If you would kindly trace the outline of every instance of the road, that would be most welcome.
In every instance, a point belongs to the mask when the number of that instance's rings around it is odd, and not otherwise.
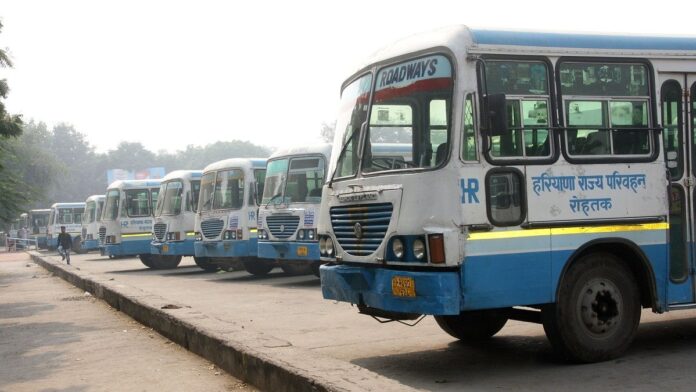
[[[35,264],[23,253],[1,253],[0,258],[0,365],[0,391],[196,391],[252,391],[256,389],[242,383],[201,358],[191,353],[131,319],[47,272]]]
[[[461,344],[439,329],[433,319],[429,317],[413,328],[396,323],[380,324],[369,317],[360,314],[348,304],[322,300],[319,281],[315,276],[289,276],[276,269],[268,277],[254,277],[243,271],[206,273],[196,267],[191,258],[185,258],[178,269],[163,271],[148,270],[136,258],[111,260],[92,254],[73,256],[73,267],[112,279],[118,284],[129,285],[189,306],[209,316],[246,328],[253,329],[298,346],[361,366],[410,386],[435,391],[486,390],[526,390],[653,389],[677,390],[692,389],[696,379],[696,311],[681,311],[659,316],[645,310],[636,341],[626,355],[618,360],[593,365],[567,365],[554,357],[540,325],[512,321],[489,343],[474,346]]]

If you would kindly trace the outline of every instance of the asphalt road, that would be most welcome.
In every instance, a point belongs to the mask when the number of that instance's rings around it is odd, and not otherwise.
[[[598,389],[621,390],[692,390],[696,380],[696,311],[681,311],[659,316],[645,310],[637,338],[629,352],[619,360],[589,365],[568,365],[555,358],[540,325],[512,321],[489,343],[474,346],[461,344],[442,331],[430,316],[414,327],[393,323],[381,324],[367,316],[361,315],[348,304],[322,300],[319,279],[313,276],[287,276],[277,269],[266,277],[254,277],[243,271],[233,272],[205,273],[196,266],[191,258],[185,258],[178,269],[163,271],[149,270],[136,258],[111,260],[92,254],[73,256],[73,267],[112,279],[115,283],[133,286],[186,305],[217,319],[267,334],[295,345],[356,364],[412,387],[440,391],[481,390],[579,390]]]
[[[1,253],[0,258],[0,391],[251,391],[255,389],[230,376],[216,367],[133,320],[49,273],[35,264],[23,253]]]

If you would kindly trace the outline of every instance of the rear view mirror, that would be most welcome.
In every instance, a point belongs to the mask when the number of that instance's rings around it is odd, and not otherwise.
[[[486,96],[484,104],[485,113],[484,116],[486,123],[486,130],[489,136],[501,136],[507,133],[508,122],[507,117],[506,98],[505,94],[493,94]]]

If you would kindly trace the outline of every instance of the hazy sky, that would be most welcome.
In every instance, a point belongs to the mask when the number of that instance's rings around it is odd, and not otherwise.
[[[1,0],[0,15],[4,28],[0,36],[0,47],[7,48],[15,64],[15,69],[0,69],[0,79],[7,78],[11,89],[7,103],[9,111],[51,125],[63,121],[74,125],[100,152],[113,148],[122,140],[142,142],[149,150],[178,150],[189,144],[201,145],[220,140],[241,139],[272,147],[302,143],[318,137],[321,122],[332,122],[341,84],[369,54],[396,39],[421,31],[459,23],[479,27],[553,31],[621,32],[637,34],[696,35],[696,29],[686,16],[696,14],[696,1],[667,3],[631,1],[407,1],[230,1],[63,1]]]

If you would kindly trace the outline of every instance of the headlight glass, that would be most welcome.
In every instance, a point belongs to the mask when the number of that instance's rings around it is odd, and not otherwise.
[[[301,230],[298,230],[297,238],[300,240],[304,240],[305,238],[305,230],[303,229],[299,229]]]
[[[413,252],[414,256],[417,260],[421,260],[424,258],[425,254],[425,246],[424,242],[420,239],[415,239],[413,243]]]
[[[321,237],[319,240],[319,248],[321,256],[326,254],[326,239],[325,237]]]
[[[334,252],[334,245],[332,239],[327,237],[326,242],[326,253],[328,256],[332,256]]]
[[[307,235],[308,233],[308,239],[310,240],[314,240],[316,236],[315,234],[315,230],[311,229],[309,229]]]
[[[392,242],[392,251],[395,257],[399,259],[403,258],[404,254],[404,245],[401,239],[397,238],[395,238]]]

